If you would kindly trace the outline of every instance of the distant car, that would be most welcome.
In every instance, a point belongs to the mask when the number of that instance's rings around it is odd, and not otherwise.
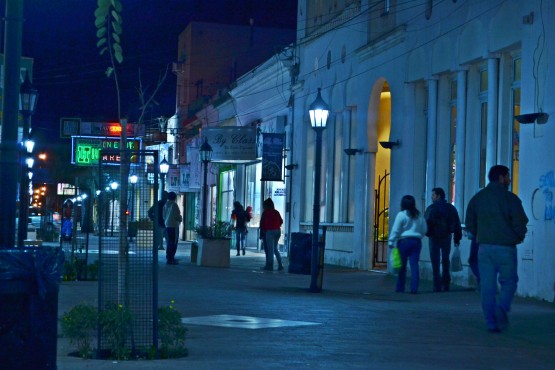
[[[48,234],[53,233],[59,235],[61,232],[61,217],[59,213],[51,211],[31,208],[29,210],[29,218],[30,222],[41,234],[45,233]]]
[[[36,239],[36,228],[29,220],[29,222],[27,226],[27,239],[34,240]],[[15,235],[18,235],[19,227],[19,219],[20,218],[16,217],[15,222]]]

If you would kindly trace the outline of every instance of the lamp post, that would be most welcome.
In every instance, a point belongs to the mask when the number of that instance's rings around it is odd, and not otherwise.
[[[129,237],[129,241],[132,242],[133,240],[133,236],[136,236],[136,230],[137,224],[133,222],[135,221],[134,217],[135,189],[135,185],[137,184],[138,180],[138,176],[134,174],[133,174],[129,176],[129,182],[131,185],[131,202],[130,219],[131,221],[127,223],[130,227],[132,221],[135,226],[135,228],[133,232],[132,233],[130,228],[128,229]]]
[[[207,181],[208,165],[211,161],[213,151],[211,145],[207,141],[206,137],[204,142],[201,146],[199,151],[200,159],[204,165],[204,174],[203,197],[203,228],[207,226],[207,209],[208,187]]]
[[[109,184],[109,185],[112,192],[112,201],[111,220],[111,235],[113,238],[114,228],[114,224],[115,204],[115,192],[117,189],[119,185],[117,182],[113,181]]]
[[[137,184],[138,180],[138,176],[134,174],[130,176],[129,177],[129,181],[131,184],[131,208],[130,219],[134,221],[134,213],[135,193],[135,185]]]
[[[322,133],[326,126],[329,113],[329,107],[322,98],[319,87],[317,96],[315,100],[309,107],[309,112],[311,125],[316,134],[315,151],[314,178],[314,182],[313,223],[312,249],[311,262],[311,282],[309,292],[321,292],[322,288],[323,258],[324,250],[320,250],[319,239],[320,205],[321,160]]]
[[[29,137],[30,120],[35,111],[38,96],[38,92],[33,86],[30,81],[28,71],[26,71],[25,81],[20,85],[19,104],[19,111],[23,117],[22,136],[22,145],[25,147],[27,156],[31,154],[34,146],[34,142]],[[20,205],[19,212],[18,235],[18,247],[24,247],[24,241],[27,237],[27,218],[29,202],[28,199],[28,186],[29,182],[28,178],[27,169],[32,167],[32,162],[26,161],[26,167],[22,162],[20,181]]]
[[[159,164],[159,171],[161,175],[161,184],[160,199],[162,196],[162,194],[165,189],[165,182],[166,176],[169,171],[169,167],[170,167],[169,163],[166,159],[166,156],[164,155],[163,159]]]

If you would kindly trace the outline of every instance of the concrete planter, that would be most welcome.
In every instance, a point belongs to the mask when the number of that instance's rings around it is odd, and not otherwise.
[[[231,239],[205,239],[199,238],[198,243],[198,249],[197,264],[198,266],[217,267],[230,267],[230,255]]]

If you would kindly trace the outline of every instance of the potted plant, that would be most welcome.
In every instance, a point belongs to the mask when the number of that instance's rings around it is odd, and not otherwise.
[[[221,221],[217,221],[214,225],[208,226],[197,226],[195,230],[197,234],[198,242],[198,251],[196,261],[197,265],[201,266],[222,267],[229,267],[230,263],[230,256],[231,236],[232,226],[229,222]]]
[[[223,221],[217,221],[214,225],[208,226],[196,226],[195,231],[198,237],[202,239],[230,239],[233,227],[229,222]]]

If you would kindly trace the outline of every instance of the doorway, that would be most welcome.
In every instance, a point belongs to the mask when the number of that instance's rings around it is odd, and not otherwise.
[[[372,255],[372,268],[383,270],[387,269],[389,225],[390,175],[391,150],[380,145],[377,145],[377,149],[375,163],[374,192],[373,196],[374,202],[373,248]],[[377,131],[377,143],[390,141],[391,121],[391,94],[388,83],[384,80],[379,96],[378,102],[377,106],[372,107],[376,112],[377,121],[374,127]]]

